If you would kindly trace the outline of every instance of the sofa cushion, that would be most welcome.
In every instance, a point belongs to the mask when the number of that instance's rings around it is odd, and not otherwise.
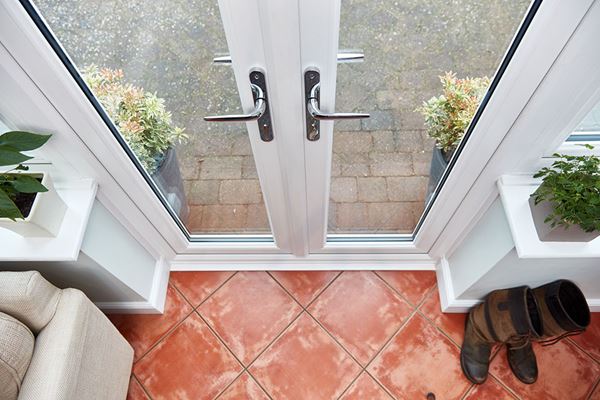
[[[18,272],[6,271],[0,272],[0,311],[8,314],[16,318],[23,323],[35,334],[45,327],[52,318],[56,310],[61,291],[49,282],[37,271],[22,271]]]
[[[9,315],[0,312],[0,399],[5,400],[13,400],[17,398],[21,385],[23,379],[31,360],[35,341],[34,336],[28,327],[21,322]]]

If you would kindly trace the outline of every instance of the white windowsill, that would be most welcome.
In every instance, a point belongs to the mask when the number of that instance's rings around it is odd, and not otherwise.
[[[0,241],[2,249],[0,253],[0,261],[73,261],[77,260],[94,200],[96,195],[97,185],[93,179],[82,179],[68,182],[58,182],[54,184],[56,190],[68,207],[59,232],[56,237],[25,238],[9,230],[0,228]]]
[[[528,201],[530,194],[534,192],[542,180],[535,179],[530,175],[503,175],[497,182],[502,202],[510,228],[517,253],[520,258],[589,258],[600,257],[600,237],[588,243],[570,242],[544,242],[540,241],[536,232]]]

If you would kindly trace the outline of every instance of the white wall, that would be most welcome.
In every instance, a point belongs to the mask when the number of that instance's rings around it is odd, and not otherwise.
[[[0,263],[0,270],[25,270],[36,269],[49,280],[59,287],[74,287],[83,290],[89,298],[96,302],[145,302],[151,299],[157,262],[152,257],[105,208],[100,202],[95,201],[77,262],[8,262]]]
[[[523,285],[537,286],[559,278],[570,279],[580,286],[588,299],[600,299],[600,258],[534,258],[522,259],[518,257],[501,201],[497,198],[462,243],[448,259],[449,270],[455,297],[459,300],[478,300],[494,289]]]

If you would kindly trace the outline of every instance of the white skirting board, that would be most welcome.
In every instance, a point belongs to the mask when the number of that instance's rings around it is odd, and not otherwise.
[[[443,312],[448,313],[463,313],[468,312],[470,308],[480,303],[482,299],[457,299],[454,290],[451,278],[451,273],[449,264],[446,258],[441,258],[437,266],[436,271],[441,307]],[[600,299],[587,298],[587,302],[590,308],[591,312],[600,312]]]
[[[154,277],[151,292],[148,301],[125,301],[103,302],[95,302],[96,306],[106,313],[123,314],[162,314],[164,310],[170,271],[170,263],[163,258],[157,261],[154,272]]]
[[[186,255],[181,254],[175,257],[171,264],[171,271],[199,271],[232,270],[236,271],[251,270],[431,270],[435,270],[435,261],[425,254],[312,254],[306,257],[298,257],[287,254],[238,254],[220,255],[216,254]]]

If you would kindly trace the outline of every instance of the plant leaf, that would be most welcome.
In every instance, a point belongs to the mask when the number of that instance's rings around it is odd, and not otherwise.
[[[20,131],[9,131],[0,136],[0,146],[9,146],[19,151],[27,151],[36,149],[40,147],[48,141],[51,135],[47,135],[35,134],[30,132]]]
[[[23,219],[23,215],[15,204],[5,192],[0,188],[0,218],[8,218],[14,221],[18,218]]]
[[[15,174],[16,178],[9,183],[19,192],[24,193],[31,193],[46,192],[49,190],[44,186],[36,179],[29,175]]]
[[[31,159],[34,157],[27,156],[21,153],[17,150],[8,146],[0,146],[0,166],[16,165]]]

